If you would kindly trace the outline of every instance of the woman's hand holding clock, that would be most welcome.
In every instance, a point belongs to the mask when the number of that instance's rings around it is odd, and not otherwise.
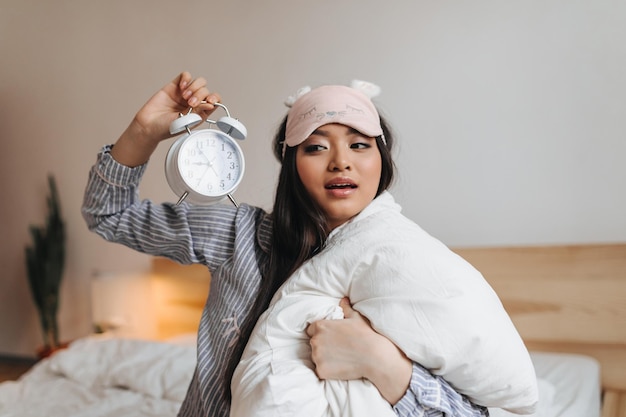
[[[169,130],[171,122],[178,118],[181,113],[187,113],[191,107],[205,121],[216,108],[215,104],[221,100],[219,93],[211,93],[206,86],[206,80],[201,77],[194,79],[189,72],[183,72],[152,96],[137,113],[127,128],[120,137],[111,151],[111,155],[120,163],[127,166],[133,167],[146,163],[160,141],[170,138],[172,135]]]

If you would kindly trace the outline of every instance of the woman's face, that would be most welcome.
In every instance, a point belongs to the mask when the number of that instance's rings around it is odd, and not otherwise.
[[[328,124],[320,127],[298,146],[296,157],[296,167],[301,180],[308,193],[324,212],[331,230],[346,222],[358,214],[375,198],[381,177],[382,159],[374,138],[364,136],[354,129],[340,124]]]

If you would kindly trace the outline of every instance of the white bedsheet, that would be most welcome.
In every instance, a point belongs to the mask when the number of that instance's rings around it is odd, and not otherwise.
[[[175,417],[185,394],[195,366],[195,347],[193,343],[161,343],[136,340],[89,337],[76,342],[67,349],[36,365],[18,381],[9,381],[0,384],[0,417],[116,417],[120,416],[129,417]],[[530,352],[537,374],[539,390],[539,406],[534,417],[600,417],[600,372],[598,363],[590,357],[576,355]],[[498,409],[490,409],[492,417],[512,417],[517,415]]]
[[[596,360],[587,356],[571,354],[555,353],[531,352],[531,356],[536,372],[539,390],[539,402],[535,413],[527,417],[599,417],[601,413],[601,390],[600,367]],[[490,417],[513,417],[517,415],[499,409],[490,409]]]
[[[11,381],[0,384],[0,417],[108,417],[131,416],[172,417],[176,415],[188,387],[196,363],[195,346],[137,340],[90,337],[75,342],[68,348],[37,364],[18,381]]]

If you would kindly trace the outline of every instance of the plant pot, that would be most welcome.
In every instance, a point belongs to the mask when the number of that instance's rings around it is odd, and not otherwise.
[[[49,357],[58,351],[64,349],[68,347],[70,342],[62,342],[58,346],[50,347],[52,346],[47,346],[41,347],[36,350],[36,354],[39,360]]]

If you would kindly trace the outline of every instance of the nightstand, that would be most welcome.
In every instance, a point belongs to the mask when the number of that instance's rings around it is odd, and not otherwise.
[[[16,380],[24,373],[28,370],[37,362],[37,358],[30,358],[11,356],[0,356],[0,382],[8,380]]]

